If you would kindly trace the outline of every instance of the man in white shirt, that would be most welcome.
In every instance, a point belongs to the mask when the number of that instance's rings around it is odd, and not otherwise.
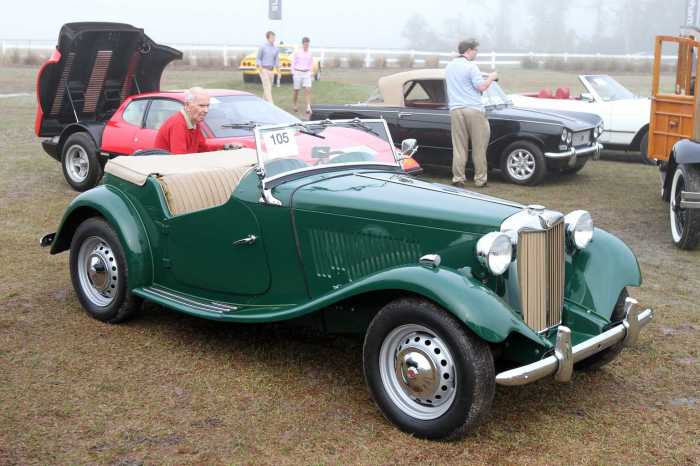
[[[472,143],[472,153],[475,171],[474,181],[476,187],[484,187],[487,183],[487,170],[486,151],[490,137],[490,127],[481,100],[482,93],[499,77],[495,71],[484,78],[477,65],[472,62],[477,54],[479,42],[474,39],[470,39],[459,43],[458,48],[459,56],[451,61],[447,66],[445,72],[445,77],[451,121],[451,129],[453,149],[452,185],[464,188],[465,178],[465,169],[468,158],[469,138]]]

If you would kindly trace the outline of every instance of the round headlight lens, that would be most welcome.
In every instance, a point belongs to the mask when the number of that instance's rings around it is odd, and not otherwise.
[[[510,238],[506,234],[498,232],[490,232],[478,240],[476,247],[477,257],[482,266],[486,268],[494,275],[501,275],[507,270],[511,262],[512,258],[513,247]]]
[[[561,141],[564,142],[566,141],[568,132],[566,129],[563,129],[561,137]]]
[[[567,136],[567,141],[566,141],[569,146],[572,142],[573,133],[569,132]]]
[[[566,231],[569,242],[578,249],[585,249],[592,239],[593,235],[593,224],[591,216],[588,211],[578,210],[570,213],[565,216]]]

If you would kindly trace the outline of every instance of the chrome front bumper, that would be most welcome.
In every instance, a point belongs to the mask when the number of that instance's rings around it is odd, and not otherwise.
[[[562,159],[571,158],[575,159],[578,155],[584,155],[593,154],[593,159],[599,159],[602,148],[603,150],[603,145],[597,142],[589,147],[584,148],[580,149],[572,148],[566,151],[562,152],[545,152],[545,157],[549,158],[558,159]]]
[[[621,341],[625,347],[635,344],[638,338],[640,331],[653,317],[654,311],[650,308],[644,309],[634,298],[627,298],[625,304],[625,317],[621,323],[600,334],[573,347],[571,345],[571,331],[568,327],[561,325],[558,328],[554,354],[534,363],[499,373],[496,377],[496,384],[514,386],[527,384],[551,375],[559,382],[567,382],[571,380],[574,364],[616,344]]]
[[[680,199],[680,207],[683,209],[700,209],[700,192],[692,192],[682,191]]]

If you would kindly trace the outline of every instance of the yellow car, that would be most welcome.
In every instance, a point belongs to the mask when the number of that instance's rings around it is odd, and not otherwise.
[[[239,69],[243,74],[243,78],[244,82],[259,82],[259,75],[256,66],[257,50],[245,56],[240,62]],[[291,63],[292,57],[295,47],[283,45],[278,47],[280,55],[280,69],[282,80],[286,80],[291,81],[292,74],[291,69]],[[321,80],[321,64],[318,58],[314,57],[313,62],[313,76],[316,81]]]

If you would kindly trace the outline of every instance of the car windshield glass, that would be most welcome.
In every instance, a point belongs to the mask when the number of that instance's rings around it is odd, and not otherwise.
[[[256,141],[259,164],[264,167],[266,179],[294,171],[343,165],[371,164],[400,166],[384,120],[356,120],[347,120],[323,121],[261,127],[256,128]]]
[[[595,76],[587,76],[584,78],[603,101],[611,101],[633,99],[635,95],[611,77],[606,75],[597,75]]]
[[[493,82],[488,88],[482,95],[482,104],[487,107],[492,106],[500,106],[512,104],[510,100],[497,82]]]
[[[259,125],[265,125],[283,123],[297,123],[299,119],[279,108],[256,96],[248,95],[241,95],[237,96],[211,96],[209,111],[204,121],[217,138],[222,138],[252,135],[252,127],[229,127],[239,124],[253,122]]]

